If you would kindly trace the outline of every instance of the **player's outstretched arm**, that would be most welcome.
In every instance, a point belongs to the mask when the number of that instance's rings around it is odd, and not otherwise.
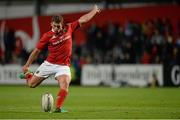
[[[23,72],[27,72],[29,67],[35,59],[36,59],[40,52],[40,49],[39,51],[36,47],[31,53],[26,63],[23,67],[23,69],[22,67]]]
[[[79,22],[81,25],[87,22],[93,18],[97,13],[100,13],[100,10],[97,5],[94,5],[93,9],[88,13],[84,15],[79,18]]]

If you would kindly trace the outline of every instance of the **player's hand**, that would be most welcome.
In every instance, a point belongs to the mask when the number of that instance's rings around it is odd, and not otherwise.
[[[96,13],[100,13],[101,12],[100,7],[99,9],[97,5],[94,5],[93,10],[97,11],[96,12]]]
[[[22,71],[25,73],[28,71],[29,67],[25,65],[22,67]]]

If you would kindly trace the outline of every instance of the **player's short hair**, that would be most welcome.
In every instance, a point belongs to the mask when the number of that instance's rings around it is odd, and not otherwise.
[[[59,23],[63,23],[63,17],[60,15],[55,15],[53,16],[52,17],[51,22]]]

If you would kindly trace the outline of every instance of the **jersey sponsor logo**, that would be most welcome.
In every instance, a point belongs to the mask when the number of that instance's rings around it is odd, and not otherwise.
[[[64,41],[65,41],[71,38],[71,36],[69,35],[65,35],[67,36],[63,36],[59,37],[59,39],[53,42],[52,43],[53,47],[55,45],[57,45],[63,42]]]

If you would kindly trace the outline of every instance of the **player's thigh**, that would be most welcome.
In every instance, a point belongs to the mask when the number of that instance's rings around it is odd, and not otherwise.
[[[34,75],[38,77],[46,78],[50,76],[51,75],[55,74],[56,72],[56,70],[55,65],[52,64],[46,61],[42,63],[35,72],[35,74]]]

